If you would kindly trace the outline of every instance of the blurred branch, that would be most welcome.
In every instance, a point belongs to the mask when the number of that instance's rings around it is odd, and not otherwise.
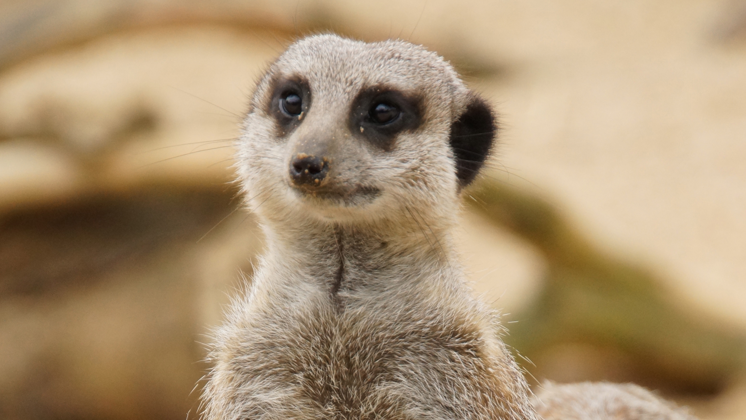
[[[550,346],[564,342],[584,342],[617,348],[630,355],[638,366],[661,381],[668,382],[680,391],[711,392],[721,388],[736,371],[743,369],[746,361],[746,335],[728,330],[690,308],[684,309],[672,302],[672,296],[657,277],[644,268],[603,253],[575,229],[553,205],[538,197],[510,186],[482,180],[469,193],[475,200],[469,204],[493,221],[534,245],[547,261],[548,270],[544,287],[539,296],[525,312],[517,315],[521,322],[512,325],[506,340],[522,354],[531,358]]]

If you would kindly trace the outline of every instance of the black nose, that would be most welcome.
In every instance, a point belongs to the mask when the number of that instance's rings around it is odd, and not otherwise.
[[[299,154],[291,161],[289,170],[291,178],[294,184],[298,186],[319,186],[326,176],[329,167],[328,158],[312,156],[304,154]]]

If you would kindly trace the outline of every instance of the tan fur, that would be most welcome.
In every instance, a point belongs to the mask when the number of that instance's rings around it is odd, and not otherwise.
[[[539,414],[546,420],[596,420],[600,419],[621,420],[696,420],[687,411],[676,407],[670,403],[661,399],[643,388],[632,384],[582,383],[566,385],[558,385],[548,382],[543,385],[541,390],[535,397],[535,405]]]
[[[449,139],[451,127],[475,99],[449,64],[432,52],[403,41],[365,43],[323,34],[298,41],[273,63],[256,88],[238,145],[237,173],[249,208],[258,215],[268,247],[257,268],[249,290],[234,300],[224,325],[216,332],[211,357],[214,366],[203,394],[205,420],[274,419],[538,419],[525,380],[499,336],[502,329],[494,312],[472,297],[453,246],[453,230],[459,208],[459,181]],[[363,127],[350,127],[350,107],[359,91],[380,85],[421,100],[421,122],[415,129],[398,133],[392,146],[380,147],[362,140]],[[278,80],[301,77],[308,82],[311,105],[292,130],[279,126],[273,114]],[[294,157],[304,158],[317,152],[330,167],[328,177],[305,192],[293,187],[287,171]],[[376,189],[373,197],[360,193]]]

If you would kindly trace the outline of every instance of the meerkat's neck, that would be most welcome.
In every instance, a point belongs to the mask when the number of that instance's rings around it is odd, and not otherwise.
[[[383,294],[396,293],[403,290],[410,291],[422,286],[431,286],[460,281],[460,267],[457,262],[451,233],[453,221],[445,220],[438,222],[426,215],[414,213],[402,221],[381,220],[367,223],[339,223],[308,220],[301,222],[271,223],[265,226],[268,243],[267,266],[283,267],[284,275],[272,277],[291,283],[306,283],[298,286],[315,286],[326,291],[334,297],[374,298]]]

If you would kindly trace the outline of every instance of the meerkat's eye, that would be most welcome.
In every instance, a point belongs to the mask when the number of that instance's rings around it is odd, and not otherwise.
[[[422,113],[424,109],[422,105],[423,99],[416,93],[403,92],[392,87],[384,85],[374,85],[361,90],[357,97],[352,101],[349,120],[349,131],[386,151],[392,150],[400,133],[415,130],[420,124]]]
[[[303,105],[301,96],[294,92],[288,92],[281,97],[280,102],[280,108],[283,113],[291,117],[295,117],[301,114],[303,110],[301,105]]]
[[[369,116],[371,120],[375,123],[380,125],[384,125],[389,124],[397,120],[400,115],[400,110],[396,107],[387,103],[383,102],[378,102],[371,107],[369,111]]]

